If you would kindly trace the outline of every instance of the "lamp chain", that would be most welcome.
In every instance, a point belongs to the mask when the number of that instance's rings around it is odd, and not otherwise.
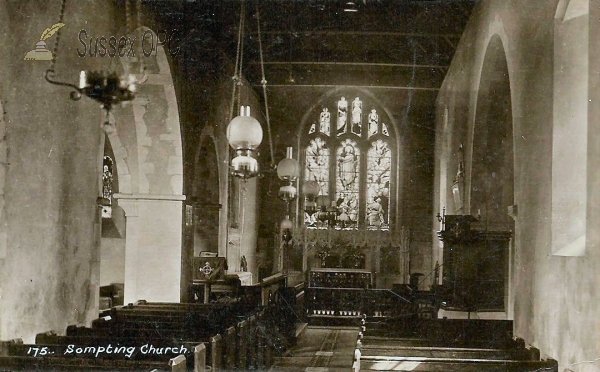
[[[242,44],[243,34],[245,7],[245,2],[246,1],[242,0],[241,5],[241,12],[238,31],[238,36],[234,76],[232,77],[233,83],[230,112],[229,122],[233,119],[235,106],[236,98],[238,98],[238,105],[239,103],[239,98],[240,97],[236,97],[236,92],[238,88],[238,82],[242,77],[238,75],[238,71],[240,63],[240,55]]]
[[[245,21],[246,15],[244,2],[242,2],[242,13],[240,23],[241,21],[241,35],[242,35],[240,43],[239,58],[239,70],[237,74],[238,78],[237,83],[237,95],[238,93],[237,101],[239,106],[241,99],[241,87],[243,84],[243,65],[244,43]]]
[[[53,57],[50,68],[49,70],[54,71],[55,65],[56,65],[57,55],[61,33],[62,28],[57,31],[56,35],[56,39],[53,53]],[[63,0],[61,6],[59,19],[59,23],[63,23],[64,16],[66,4],[66,0]]]
[[[273,144],[272,142],[268,102],[267,95],[267,89],[266,87],[267,81],[265,77],[264,66],[262,43],[260,23],[260,15],[258,7],[258,3],[256,6],[257,28],[259,47],[260,60],[261,72],[261,84],[263,88],[263,92],[265,103],[265,115],[266,121],[269,140],[270,158],[271,168],[275,168],[274,159]]]
[[[126,0],[125,3],[125,32],[128,33],[130,32],[130,0]]]

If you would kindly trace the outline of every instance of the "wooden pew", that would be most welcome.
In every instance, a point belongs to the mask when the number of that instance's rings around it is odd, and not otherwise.
[[[236,365],[235,357],[236,341],[236,329],[232,326],[227,329],[223,337],[223,341],[224,349],[222,354],[223,358],[223,366],[224,370],[231,370],[235,369]]]
[[[412,320],[389,322],[366,322],[363,334],[366,339],[400,342],[405,341],[410,342],[414,346],[434,346],[480,348],[513,348],[512,321],[485,320],[443,319],[410,319]]]
[[[111,312],[103,312],[102,314],[110,316],[110,319],[127,322],[137,322],[154,323],[159,328],[163,322],[166,327],[173,327],[167,323],[182,323],[182,326],[187,329],[200,326],[203,329],[211,328],[215,333],[223,333],[229,326],[234,325],[243,318],[247,318],[256,313],[257,309],[242,306],[222,307],[213,307],[208,304],[184,304],[184,306],[162,305],[137,305],[111,309]],[[107,319],[106,316],[100,319]]]
[[[361,356],[393,356],[435,358],[466,359],[480,359],[503,360],[534,360],[531,351],[527,349],[496,349],[474,348],[459,348],[437,347],[401,346],[395,346],[387,344],[381,345],[374,345],[364,341],[361,348]]]
[[[252,307],[239,307],[233,310],[225,321],[219,321],[211,320],[209,314],[215,310],[212,304],[189,304],[149,303],[145,301],[115,309],[110,312],[106,312],[102,314],[110,314],[110,319],[104,318],[94,321],[94,329],[108,329],[112,328],[118,331],[117,335],[122,335],[143,332],[151,332],[160,331],[164,333],[164,329],[179,328],[184,328],[188,330],[192,328],[198,328],[202,330],[212,327],[214,332],[218,331],[227,337],[227,321],[243,319],[241,322],[237,322],[237,327],[235,335],[236,345],[235,349],[234,365],[242,369],[257,365],[259,360],[264,360],[259,354],[264,348],[258,347],[261,340],[257,331],[258,321],[265,317],[265,311],[258,311]],[[231,357],[228,358],[224,365],[230,363]],[[117,325],[114,321],[126,323]],[[201,314],[201,318],[195,318],[197,314]],[[214,323],[219,323],[218,327],[214,327]],[[251,318],[253,323],[248,323]],[[200,321],[204,325],[199,325]]]
[[[93,348],[101,346],[105,348],[111,344],[113,353],[109,354],[103,353],[99,355],[104,359],[122,359],[126,357],[131,360],[161,360],[170,355],[172,350],[188,351],[185,355],[188,366],[192,366],[196,369],[205,369],[208,364],[216,371],[222,367],[221,344],[221,335],[209,337],[206,342],[192,341],[180,341],[161,339],[149,339],[127,338],[117,339],[110,337],[103,337],[87,332],[83,335],[58,336],[53,332],[47,332],[42,334],[37,334],[35,345],[20,345],[12,343],[0,343],[1,355],[26,356],[45,349],[44,354],[52,352],[56,355],[62,355],[67,358],[82,357],[93,355]],[[200,365],[196,364],[197,357],[204,362]],[[76,348],[82,348],[81,353],[76,353]],[[120,347],[117,354],[114,347]],[[198,351],[204,355],[199,356]]]
[[[360,371],[434,371],[491,372],[537,372],[541,371],[558,372],[558,364],[555,360],[535,361],[509,360],[467,359],[439,358],[408,357],[396,356],[389,356],[385,357],[377,356],[366,356],[360,355]]]
[[[176,372],[187,371],[186,360],[184,356],[178,356],[167,361],[153,361],[125,360],[94,358],[65,358],[61,356],[0,356],[0,369],[14,371],[35,371],[39,372],[48,371],[66,371],[73,372],[96,371],[169,371]]]
[[[203,318],[203,324],[182,319],[178,320],[169,316],[167,321],[158,315],[139,314],[131,313],[132,310],[127,310],[129,315],[123,315],[122,311],[117,313],[115,317],[99,319],[93,322],[93,332],[96,336],[102,332],[106,337],[115,337],[120,338],[144,335],[145,337],[158,331],[164,337],[177,337],[181,339],[189,339],[200,340],[205,333],[207,329],[211,328],[210,320]],[[245,369],[249,360],[253,361],[259,358],[254,354],[250,355],[250,351],[259,352],[255,345],[256,341],[251,338],[247,319],[237,323],[239,327],[228,327],[224,333],[224,354],[223,365],[227,368],[239,367],[237,368]],[[71,329],[67,334],[73,334]],[[255,329],[255,320],[252,325]],[[252,343],[253,349],[249,348]]]
[[[222,351],[220,361],[221,366],[214,366],[218,368],[230,369],[237,368],[243,370],[247,368],[257,368],[261,363],[268,367],[271,353],[270,348],[273,344],[266,341],[258,331],[259,321],[265,322],[265,310],[260,310],[254,305],[249,306],[236,301],[230,301],[222,303],[201,304],[155,303],[143,301],[116,308],[101,313],[105,317],[97,319],[93,323],[92,330],[84,330],[96,336],[109,337],[121,339],[139,337],[146,338],[154,334],[158,334],[164,338],[175,338],[180,340],[189,339],[199,340],[198,336],[205,335],[207,330],[223,332]],[[211,364],[217,364],[216,359],[211,357]],[[69,329],[67,334],[72,335],[74,329]],[[237,328],[231,326],[237,324]]]
[[[249,345],[248,332],[248,320],[243,320],[237,323],[235,331],[236,340],[235,345],[235,368],[242,370],[248,370],[248,349]]]
[[[197,368],[205,369],[206,353],[206,348],[204,344],[174,346],[170,348],[152,347],[150,342],[143,345],[130,343],[126,345],[120,345],[116,343],[104,343],[108,340],[100,340],[101,342],[81,344],[56,343],[44,345],[40,344],[23,344],[22,339],[0,342],[0,357],[9,357],[40,358],[51,357],[69,359],[83,359],[87,358],[118,361],[124,360],[134,362],[160,362],[171,361],[174,366],[186,366],[187,362],[182,363],[181,358],[186,359],[186,354],[193,356],[193,360],[203,361]],[[56,336],[60,338],[65,336]]]
[[[426,320],[420,319],[394,323],[400,327],[394,328],[391,322],[373,323],[363,319],[357,342],[353,364],[354,371],[482,371],[558,371],[558,363],[552,359],[541,361],[539,350],[533,348],[527,349],[523,340],[512,338],[512,323],[508,321],[466,320]]]

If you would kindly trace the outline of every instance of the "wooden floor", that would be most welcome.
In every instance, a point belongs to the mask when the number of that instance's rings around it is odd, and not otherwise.
[[[299,338],[296,346],[291,349],[285,357],[276,358],[275,364],[269,371],[276,372],[338,372],[342,371],[347,372],[351,370],[354,350],[355,350],[358,333],[358,328],[314,327],[307,327]]]

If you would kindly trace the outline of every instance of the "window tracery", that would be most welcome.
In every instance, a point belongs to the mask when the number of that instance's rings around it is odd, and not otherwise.
[[[335,129],[331,129],[331,114],[328,107],[323,107],[318,114],[318,124],[312,124],[305,133],[304,146],[304,181],[315,180],[319,185],[319,195],[330,196],[331,206],[322,206],[323,210],[335,211],[335,228],[340,229],[357,229],[361,227],[373,230],[388,230],[390,225],[390,190],[393,185],[392,170],[394,161],[393,154],[394,150],[387,125],[381,121],[376,108],[364,107],[365,103],[357,96],[350,102],[344,97],[340,97],[335,104],[333,112],[337,111]],[[318,213],[311,215],[305,212],[304,221],[308,228],[324,228],[332,222],[319,221]],[[366,112],[363,116],[363,108]]]

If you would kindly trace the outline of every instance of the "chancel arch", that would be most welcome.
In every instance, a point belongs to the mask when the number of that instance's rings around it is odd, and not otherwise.
[[[119,172],[121,168],[120,161],[126,163],[127,174],[118,174],[119,180],[126,186],[114,195],[127,218],[126,228],[125,279],[124,299],[126,303],[141,298],[153,298],[157,301],[179,301],[180,297],[182,248],[181,239],[183,188],[183,167],[181,134],[177,99],[168,58],[164,48],[161,44],[149,55],[142,50],[142,44],[138,43],[135,47],[135,56],[126,56],[115,60],[112,67],[117,73],[133,74],[141,83],[137,85],[136,99],[125,105],[118,106],[113,109],[115,123],[113,128],[108,127],[109,138],[113,143],[112,133],[118,133],[118,140],[113,147]],[[155,31],[141,25],[130,34],[141,41],[144,34],[152,34],[155,41],[157,37]],[[158,265],[163,267],[159,275],[152,268]]]

